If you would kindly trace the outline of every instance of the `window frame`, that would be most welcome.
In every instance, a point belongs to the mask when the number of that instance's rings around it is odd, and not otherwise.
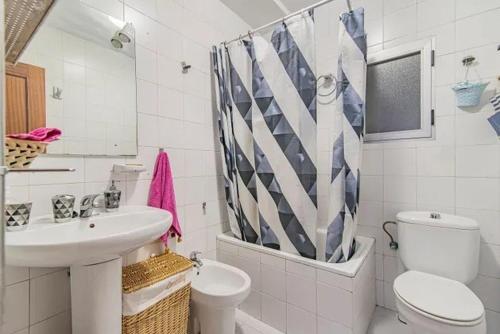
[[[428,40],[419,41],[402,45],[389,49],[369,54],[367,58],[367,66],[379,63],[386,62],[409,56],[413,54],[420,53],[421,65],[420,109],[421,125],[420,129],[374,133],[367,134],[365,121],[365,129],[364,142],[371,142],[386,141],[404,139],[409,139],[432,138],[433,108],[432,96],[433,82],[434,52],[434,39],[426,39]]]

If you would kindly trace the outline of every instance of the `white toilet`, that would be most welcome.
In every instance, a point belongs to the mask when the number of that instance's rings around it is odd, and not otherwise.
[[[426,212],[401,212],[397,216],[399,255],[403,264],[408,271],[398,276],[395,281],[393,287],[396,297],[396,305],[401,319],[406,322],[415,334],[486,334],[486,326],[484,306],[477,296],[465,285],[473,280],[478,272],[480,239],[479,226],[476,221],[466,218],[451,215]]]

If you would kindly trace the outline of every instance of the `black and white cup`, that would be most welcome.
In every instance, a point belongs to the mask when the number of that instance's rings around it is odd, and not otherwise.
[[[32,205],[30,201],[25,203],[19,203],[5,204],[5,211],[6,231],[18,231],[26,229],[29,223],[30,216]]]
[[[75,200],[75,196],[71,195],[64,194],[62,195],[56,195],[52,197],[53,212],[55,223],[62,223],[69,222],[73,217],[74,208]]]

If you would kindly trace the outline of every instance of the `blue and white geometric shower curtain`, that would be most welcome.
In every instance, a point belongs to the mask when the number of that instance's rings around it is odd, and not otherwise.
[[[219,120],[219,136],[224,167],[224,175],[227,205],[231,230],[236,238],[309,258],[316,259],[316,242],[318,226],[317,169],[316,67],[315,60],[314,15],[311,11],[277,24],[272,30],[262,34],[254,34],[250,37],[220,48],[213,47],[212,58],[217,87],[217,104]]]
[[[349,13],[344,13],[341,17],[339,36],[340,46],[338,64],[337,110],[340,114],[340,121],[335,127],[331,174],[329,215],[327,219],[330,223],[328,227],[325,253],[327,262],[344,262],[353,255],[355,248],[354,236],[356,232],[358,213],[360,182],[360,170],[364,125],[366,78],[366,57],[367,51],[366,36],[364,28],[364,11],[362,7]]]

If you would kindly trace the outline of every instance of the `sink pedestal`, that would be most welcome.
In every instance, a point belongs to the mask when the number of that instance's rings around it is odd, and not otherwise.
[[[70,267],[71,276],[72,334],[121,334],[122,294],[122,258],[117,258],[112,260],[101,263],[89,265],[74,265]]]
[[[192,312],[197,315],[198,319],[198,325],[200,328],[202,334],[231,334],[235,333],[235,307],[225,308],[220,309],[208,307],[196,307],[195,305],[196,311]]]

